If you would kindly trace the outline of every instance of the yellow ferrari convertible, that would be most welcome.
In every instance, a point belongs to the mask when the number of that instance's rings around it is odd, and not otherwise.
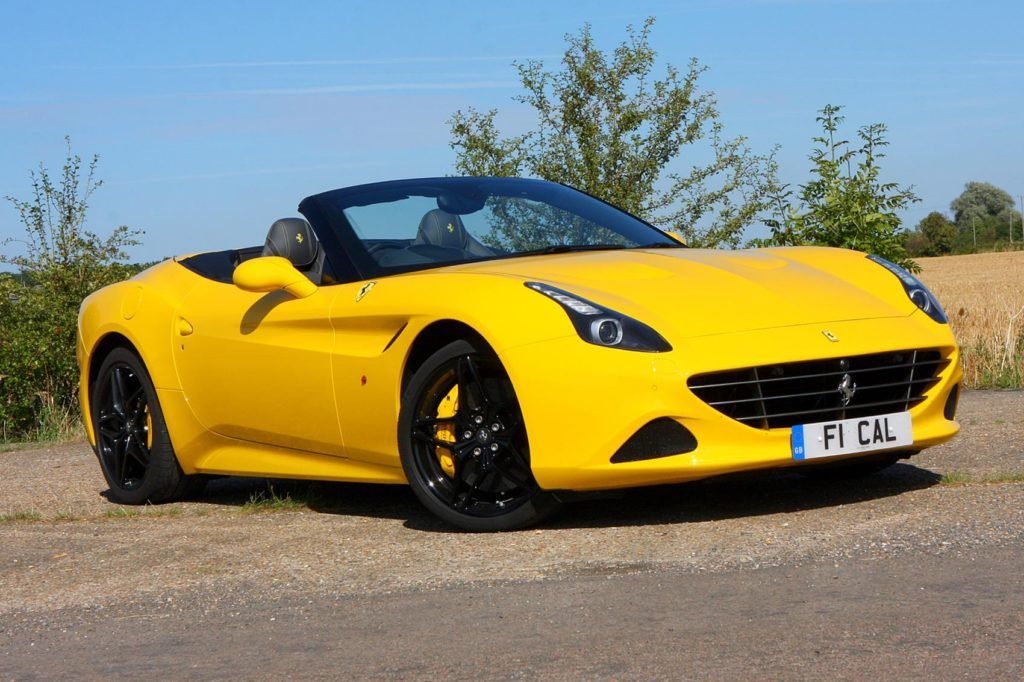
[[[409,484],[424,506],[449,523],[471,530],[511,529],[537,523],[573,491],[593,491],[687,481],[742,470],[789,467],[808,473],[864,474],[953,437],[960,375],[957,347],[939,302],[914,276],[884,259],[838,248],[786,248],[738,251],[696,249],[607,203],[563,185],[528,179],[438,178],[377,183],[321,193],[302,200],[297,217],[275,221],[263,245],[173,258],[86,298],[80,312],[78,345],[85,424],[114,501],[126,504],[168,501],[187,494],[211,474]]]

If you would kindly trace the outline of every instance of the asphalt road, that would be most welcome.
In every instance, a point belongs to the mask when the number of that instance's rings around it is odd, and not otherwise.
[[[1020,679],[1022,674],[1024,579],[1020,574],[1024,552],[1018,546],[971,556],[898,557],[893,559],[698,575],[668,571],[637,575],[586,576],[532,583],[459,586],[389,595],[311,600],[260,595],[238,610],[116,614],[66,630],[37,633],[6,633],[5,645],[13,650],[0,664],[3,674],[48,679],[93,676],[126,678],[415,677],[472,679],[482,677],[539,678],[765,678],[900,679],[915,678]]]
[[[637,491],[618,499],[580,503],[542,529],[499,535],[454,534],[422,512],[405,488],[334,485],[284,489],[305,502],[277,510],[243,505],[265,483],[220,481],[199,501],[126,512],[106,502],[91,454],[81,444],[0,454],[0,623],[0,679],[153,678],[655,678],[1022,679],[1024,668],[1024,394],[1019,391],[965,394],[961,415],[963,437],[873,477],[854,482],[821,483],[786,474],[766,474]]]

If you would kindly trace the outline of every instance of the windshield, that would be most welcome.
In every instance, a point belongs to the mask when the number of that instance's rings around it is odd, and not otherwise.
[[[648,224],[608,204],[566,186],[539,180],[489,178],[443,178],[390,182],[329,192],[306,199],[300,208],[304,210],[312,203],[355,266],[367,276],[474,261],[583,250],[681,247],[679,243]]]

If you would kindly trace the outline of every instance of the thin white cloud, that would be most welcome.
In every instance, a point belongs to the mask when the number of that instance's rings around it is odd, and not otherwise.
[[[106,69],[113,70],[200,70],[223,69],[248,69],[337,66],[398,65],[473,62],[504,62],[509,63],[516,60],[549,58],[554,55],[469,55],[467,56],[423,56],[353,59],[295,60],[280,60],[229,62],[212,62],[165,64],[123,64],[101,65],[58,65],[50,68],[76,70]]]
[[[382,166],[387,164],[380,162],[368,162],[323,164],[274,168],[251,169],[170,176],[119,180],[115,179],[105,182],[106,185],[127,185],[160,183],[184,181],[211,180],[251,176],[274,175],[327,170],[340,170]]]
[[[135,95],[119,95],[115,97],[41,97],[21,98],[0,96],[0,113],[18,108],[4,105],[4,103],[17,104],[31,103],[57,105],[69,102],[138,102],[180,99],[191,99],[195,100],[234,97],[287,96],[303,96],[384,92],[410,92],[451,91],[516,88],[522,85],[516,80],[475,80],[471,81],[458,81],[338,84],[302,87],[274,87],[245,89],[162,93]]]
[[[898,4],[919,4],[934,3],[938,0],[723,0],[716,0],[716,3],[736,5],[762,5],[766,6],[787,5],[799,6],[806,5],[839,5]]]
[[[973,65],[986,66],[1018,66],[1024,64],[1024,57],[987,57],[971,60],[969,63]]]
[[[312,95],[388,91],[425,91],[448,90],[497,89],[517,87],[521,83],[509,80],[488,80],[486,81],[459,81],[415,83],[374,83],[327,85],[323,86],[272,88],[250,89],[221,91],[209,94],[220,96]]]

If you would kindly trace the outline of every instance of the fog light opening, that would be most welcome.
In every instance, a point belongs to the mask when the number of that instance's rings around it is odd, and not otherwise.
[[[632,462],[653,459],[692,452],[697,446],[696,438],[687,428],[675,420],[663,417],[653,420],[639,430],[625,442],[611,458],[612,463]]]

